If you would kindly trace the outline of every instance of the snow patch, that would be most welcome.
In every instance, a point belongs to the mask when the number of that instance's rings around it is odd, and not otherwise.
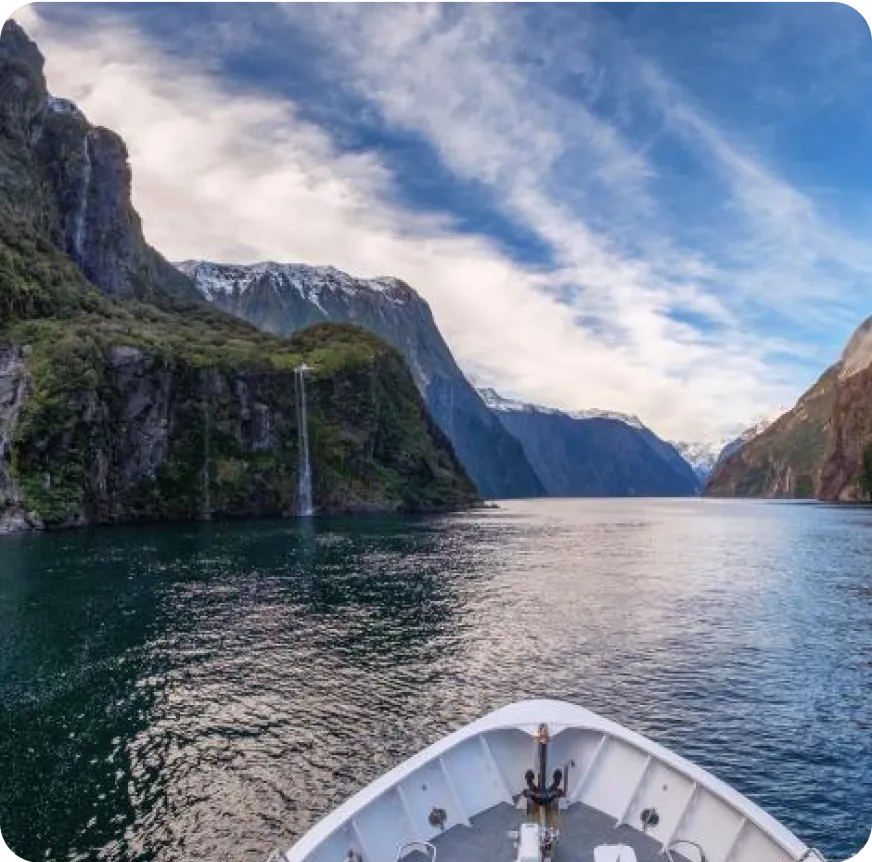
[[[534,412],[552,415],[564,415],[576,420],[607,419],[620,422],[638,429],[645,429],[645,425],[637,417],[615,411],[592,408],[576,411],[567,411],[554,408],[505,398],[492,388],[481,388],[477,390],[487,406],[491,409],[501,411]]]
[[[755,437],[761,434],[787,411],[787,407],[779,407],[777,410],[760,416],[749,426],[713,440],[701,442],[673,441],[673,445],[701,478],[706,479],[717,465]]]
[[[48,96],[46,104],[46,108],[52,113],[76,117],[84,120],[85,118],[83,114],[76,104],[70,100],[52,96]]]
[[[255,282],[265,277],[269,278],[279,299],[287,290],[294,291],[328,316],[324,303],[329,297],[352,299],[376,295],[396,305],[406,305],[420,298],[399,279],[385,277],[358,279],[331,266],[315,266],[303,264],[282,264],[271,261],[251,264],[222,264],[205,261],[184,261],[174,264],[178,269],[190,277],[203,295],[208,299],[245,293]]]
[[[639,418],[634,415],[613,411],[591,408],[585,410],[569,412],[568,415],[575,419],[579,419],[583,420],[600,418],[623,422],[623,423],[642,430],[646,427]]]

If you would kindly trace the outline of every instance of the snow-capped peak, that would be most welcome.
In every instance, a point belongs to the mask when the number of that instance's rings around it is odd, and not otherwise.
[[[697,442],[675,441],[673,445],[701,478],[705,479],[713,470],[717,464],[728,457],[752,439],[762,433],[786,412],[788,408],[780,407],[775,411],[759,416],[751,425],[738,429],[732,433],[706,442]]]
[[[720,458],[725,446],[729,443],[729,439],[719,438],[718,440],[706,442],[694,442],[676,441],[672,444],[684,459],[693,469],[696,474],[703,480],[707,478]]]
[[[598,418],[619,421],[636,428],[642,429],[646,427],[637,416],[614,411],[594,408],[590,408],[578,411],[571,411],[566,414],[576,419],[594,419]]]
[[[188,260],[176,263],[177,268],[192,279],[202,294],[209,300],[220,296],[241,295],[255,283],[265,280],[273,285],[277,292],[282,288],[296,289],[302,296],[318,305],[323,294],[343,294],[348,297],[355,297],[367,294],[379,294],[395,304],[404,304],[418,298],[414,291],[398,279],[391,277],[381,277],[366,279],[356,278],[331,266],[279,263],[271,261],[248,264],[224,264],[205,261]]]
[[[608,419],[620,422],[641,429],[646,427],[637,417],[618,412],[593,408],[575,411],[568,411],[536,404],[505,398],[492,388],[486,387],[477,390],[485,403],[491,410],[506,411],[535,412],[556,415],[564,415],[577,420]]]

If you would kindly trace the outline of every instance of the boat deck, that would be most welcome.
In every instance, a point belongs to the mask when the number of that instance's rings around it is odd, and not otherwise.
[[[594,851],[596,847],[623,845],[632,847],[637,862],[664,862],[660,842],[628,826],[615,827],[615,819],[581,803],[576,803],[561,813],[559,825],[560,837],[554,853],[554,862],[594,862]],[[514,862],[516,856],[515,843],[508,833],[516,829],[525,819],[524,812],[504,803],[473,817],[469,827],[457,824],[432,841],[437,850],[437,862]],[[429,862],[421,852],[414,852],[405,857],[406,862]],[[688,862],[684,858],[673,851],[674,862]]]

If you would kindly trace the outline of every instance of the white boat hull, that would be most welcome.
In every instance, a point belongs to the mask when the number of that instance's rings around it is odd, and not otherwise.
[[[445,737],[373,782],[322,820],[279,858],[289,862],[340,862],[353,856],[367,862],[394,862],[402,845],[417,841],[438,842],[453,827],[468,828],[481,816],[499,806],[512,805],[523,787],[523,777],[534,761],[537,731],[544,722],[550,734],[549,764],[568,768],[565,806],[594,811],[613,820],[616,835],[638,836],[650,848],[655,841],[659,851],[692,860],[699,858],[695,845],[703,849],[707,862],[791,862],[822,858],[762,809],[704,770],[668,750],[577,705],[557,701],[535,700],[517,703],[498,710]],[[655,810],[657,824],[643,826],[642,811]],[[571,858],[596,859],[596,848]],[[444,821],[431,817],[433,811],[444,812]],[[562,846],[554,853],[557,861],[566,853]],[[601,858],[606,858],[606,845],[599,844]]]

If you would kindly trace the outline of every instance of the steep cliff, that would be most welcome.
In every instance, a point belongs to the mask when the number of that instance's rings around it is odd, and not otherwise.
[[[872,318],[868,318],[856,331],[846,347],[840,363],[835,399],[832,410],[830,443],[821,472],[818,494],[821,499],[846,501],[869,500],[872,492]]]
[[[0,348],[0,425],[4,455],[0,481],[9,517],[54,525],[150,519],[292,514],[297,510],[300,430],[293,369],[304,362],[310,366],[306,388],[315,505],[320,512],[435,509],[471,504],[476,496],[445,439],[430,418],[399,354],[387,344],[356,328],[313,327],[288,340],[226,328],[198,332],[154,311],[141,327],[142,309],[133,317],[114,316],[109,322],[87,314],[70,319],[33,321],[12,328],[12,342]]]
[[[494,417],[462,373],[440,333],[427,303],[405,283],[395,278],[357,279],[331,267],[268,263],[248,265],[219,264],[202,261],[189,261],[178,264],[180,270],[192,278],[204,296],[217,306],[268,332],[287,335],[313,323],[327,321],[355,323],[386,339],[406,357],[417,385],[435,419],[451,441],[459,458],[484,496],[494,498],[538,496],[545,493],[521,446]]]
[[[797,404],[759,434],[746,442],[716,466],[706,485],[704,493],[710,496],[726,496],[780,498],[813,498],[821,496],[821,475],[832,443],[833,411],[837,398],[841,363],[829,369],[800,399]]]
[[[551,496],[687,496],[696,494],[700,488],[693,470],[670,444],[666,443],[634,417],[594,410],[572,413],[506,399],[491,389],[480,390],[493,413],[523,445],[526,453]]]
[[[703,487],[717,466],[745,445],[749,441],[763,433],[770,425],[787,412],[787,408],[782,407],[772,414],[759,417],[753,424],[718,439],[705,442],[688,442],[680,441],[671,443],[686,462],[690,464]]]
[[[11,20],[5,23],[0,40],[0,117],[2,132],[0,151],[0,218],[29,222],[43,238],[71,257],[90,281],[110,296],[142,298],[167,305],[180,301],[195,301],[200,297],[192,284],[144,241],[139,218],[130,201],[131,175],[125,144],[113,131],[91,126],[73,103],[52,96],[46,91],[41,54],[19,26]]]
[[[797,497],[847,501],[868,500],[872,487],[872,426],[872,317],[858,327],[837,362],[802,396],[795,407],[717,467],[706,486],[706,493],[713,496]]]
[[[296,511],[300,456],[294,368],[305,362],[314,499],[318,511],[442,509],[470,505],[477,495],[443,434],[431,419],[400,354],[387,343],[357,327],[328,325],[309,328],[289,340],[265,334],[203,302],[193,284],[147,245],[129,199],[130,175],[123,144],[112,132],[92,128],[74,106],[48,96],[42,74],[42,57],[20,28],[8,21],[0,38],[0,529],[148,519],[288,514]]]

